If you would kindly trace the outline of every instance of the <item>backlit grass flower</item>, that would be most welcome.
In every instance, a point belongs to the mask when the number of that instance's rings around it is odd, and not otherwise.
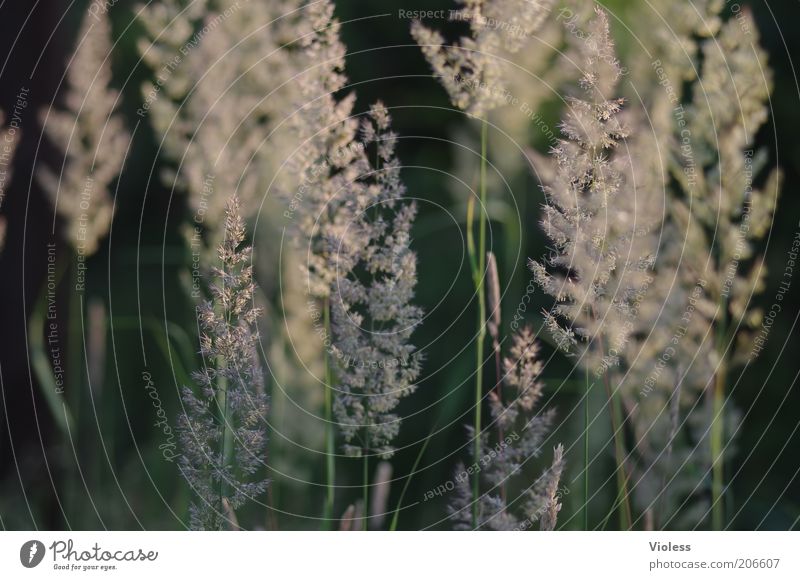
[[[380,165],[351,185],[349,190],[363,189],[362,197],[371,205],[360,206],[346,200],[356,212],[350,214],[342,236],[336,238],[331,250],[354,251],[350,271],[341,270],[332,288],[331,303],[334,352],[337,358],[338,383],[334,411],[345,439],[348,454],[375,453],[387,459],[393,452],[392,443],[400,429],[400,418],[393,412],[400,399],[414,392],[420,369],[420,356],[409,342],[410,336],[422,317],[422,310],[411,303],[417,281],[416,255],[411,248],[411,228],[416,212],[416,206],[403,200],[405,189],[400,181],[399,166],[394,154],[396,136],[390,131],[390,117],[384,106],[380,102],[372,107],[369,119],[362,124],[362,134],[365,144],[375,149]],[[344,236],[355,236],[353,241],[341,242]]]
[[[244,246],[245,230],[237,199],[233,197],[226,208],[224,241],[218,246],[218,256],[221,266],[213,269],[213,283],[209,284],[210,299],[198,306],[198,322],[201,330],[200,351],[204,365],[202,369],[193,373],[195,387],[184,387],[182,394],[184,413],[179,416],[178,430],[182,451],[180,467],[195,496],[190,508],[190,524],[193,529],[214,530],[233,524],[225,514],[228,508],[234,510],[255,499],[266,490],[268,483],[259,473],[265,463],[267,398],[264,389],[262,369],[257,349],[259,337],[256,325],[261,310],[253,306],[255,286],[252,279],[251,249]]]
[[[503,103],[507,92],[505,79],[509,73],[509,67],[504,58],[506,54],[513,54],[520,50],[528,39],[543,25],[552,10],[553,0],[458,0],[463,8],[451,12],[451,20],[469,22],[470,33],[451,45],[447,45],[444,37],[438,32],[428,28],[418,21],[413,22],[411,32],[433,70],[448,93],[453,105],[477,117],[482,117],[485,113]]]
[[[219,241],[209,236],[222,231],[219,225],[229,193],[235,192],[241,201],[243,218],[251,219],[267,200],[286,151],[296,147],[294,136],[279,127],[298,105],[298,84],[291,79],[305,69],[305,55],[300,47],[309,35],[307,11],[300,9],[301,1],[258,2],[235,0],[206,0],[202,2],[183,2],[151,3],[142,8],[139,17],[148,32],[148,39],[139,42],[139,51],[154,71],[154,81],[144,84],[139,115],[148,117],[159,138],[167,164],[162,175],[165,184],[187,194],[192,217],[189,233],[195,246],[198,238],[212,251]]]
[[[599,9],[580,45],[584,60],[580,84],[585,98],[568,97],[566,116],[561,125],[564,136],[552,150],[552,180],[543,187],[547,199],[541,224],[551,244],[549,256],[530,263],[536,281],[557,303],[545,314],[545,323],[561,350],[573,353],[580,343],[583,364],[599,374],[619,363],[619,354],[629,340],[636,314],[636,299],[646,288],[656,249],[652,227],[660,223],[661,215],[646,198],[654,192],[636,186],[631,167],[631,154],[626,151],[629,128],[622,113],[624,100],[615,95],[621,74],[605,13]]]
[[[121,172],[130,140],[121,114],[116,111],[120,103],[118,92],[108,87],[111,81],[111,29],[107,13],[96,16],[87,12],[77,37],[74,55],[68,64],[67,87],[63,110],[41,111],[41,117],[45,133],[65,158],[57,169],[39,165],[36,175],[65,224],[69,243],[86,255],[92,255],[109,231],[113,215],[113,201],[111,185]]]
[[[684,55],[662,54],[666,78],[649,99],[671,95],[672,108],[664,112],[659,138],[668,149],[670,223],[659,262],[659,276],[673,282],[657,293],[666,310],[659,318],[649,317],[648,338],[637,352],[642,362],[657,356],[655,365],[641,362],[633,376],[647,381],[641,390],[633,388],[630,396],[637,441],[639,503],[658,515],[656,525],[674,527],[699,526],[712,514],[711,524],[716,530],[724,527],[724,458],[732,454],[737,412],[726,398],[726,384],[732,368],[756,358],[764,346],[763,314],[753,301],[764,290],[765,265],[758,253],[758,243],[768,233],[780,188],[780,171],[768,168],[767,153],[754,149],[755,135],[767,120],[772,79],[751,13],[743,10],[736,17],[722,22],[722,1],[701,4],[710,18],[689,20],[694,27],[682,32],[683,43],[693,48]],[[678,386],[681,394],[675,412],[682,428],[673,434],[668,418]],[[655,7],[670,16],[677,8],[670,3],[660,3]]]
[[[458,491],[447,507],[457,529],[472,529],[472,503],[478,502],[478,527],[483,529],[506,530],[527,530],[536,525],[544,530],[554,530],[560,505],[558,488],[564,465],[562,445],[556,446],[551,466],[532,481],[526,479],[533,462],[542,455],[555,415],[553,410],[542,412],[538,407],[544,386],[540,378],[543,366],[538,357],[539,348],[530,329],[526,327],[515,334],[508,355],[503,360],[502,386],[490,393],[492,428],[481,433],[483,456],[478,458],[472,457],[473,463],[467,470],[462,464],[457,468],[456,483]],[[469,484],[468,469],[477,470],[481,481],[480,496],[475,498]],[[468,427],[469,437],[475,437],[474,429]]]

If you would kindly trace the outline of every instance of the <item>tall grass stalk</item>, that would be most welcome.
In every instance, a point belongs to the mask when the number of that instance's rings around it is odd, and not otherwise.
[[[563,457],[563,446],[558,445],[554,448],[552,465],[538,478],[529,480],[522,468],[530,459],[541,457],[555,418],[554,410],[539,411],[536,404],[542,399],[544,384],[540,377],[545,365],[539,358],[539,347],[532,329],[526,326],[514,334],[507,355],[503,361],[504,370],[503,385],[509,392],[501,399],[493,389],[487,396],[492,423],[481,435],[483,446],[488,451],[476,462],[479,466],[483,493],[475,498],[469,481],[455,477],[458,482],[448,504],[447,509],[456,530],[486,529],[507,531],[529,529],[533,523],[538,521],[542,530],[554,530],[560,508],[557,491],[564,464]],[[507,482],[515,492],[514,501],[509,503],[502,496],[501,482]],[[475,503],[479,504],[478,525],[474,526],[472,518]],[[497,439],[501,428],[510,435],[502,440]],[[463,473],[465,468],[462,463],[456,469],[456,473]],[[470,436],[475,437],[474,429],[468,428]]]
[[[590,401],[590,395],[592,386],[588,365],[585,370],[585,386],[584,419],[583,448],[584,456],[584,498],[583,514],[584,524],[584,530],[588,531],[589,527],[589,469],[590,465],[589,454],[589,449]]]
[[[623,530],[630,530],[632,526],[632,512],[630,502],[630,494],[628,488],[628,479],[625,464],[625,448],[623,440],[622,423],[622,405],[619,394],[612,389],[606,373],[605,382],[607,394],[611,408],[610,412],[614,443],[616,468],[616,474],[619,503],[620,525]]]
[[[727,310],[727,301],[723,295],[719,301],[722,307],[723,319],[717,328],[716,344],[719,357],[719,361],[714,378],[713,393],[713,408],[712,421],[710,429],[710,445],[712,465],[712,529],[716,531],[722,530],[724,523],[724,500],[723,496],[724,478],[724,417],[723,412],[727,371],[725,340],[726,335],[724,314]]]
[[[333,395],[332,391],[333,375],[329,353],[327,348],[324,349],[325,376],[324,395],[326,474],[326,496],[325,501],[323,529],[327,530],[331,529],[335,497],[335,454],[333,411]],[[325,332],[326,336],[331,337],[330,301],[327,296],[323,302],[323,312]]]
[[[659,59],[670,75],[670,82],[683,89],[675,98],[687,104],[687,126],[680,129],[668,121],[657,123],[670,133],[657,137],[661,143],[673,142],[673,150],[679,149],[672,137],[691,134],[694,159],[704,160],[698,178],[668,181],[669,217],[676,227],[664,231],[682,242],[663,245],[693,249],[668,258],[659,279],[677,279],[679,283],[659,291],[671,301],[702,286],[694,318],[672,359],[673,368],[688,360],[692,362],[680,378],[685,384],[684,406],[691,410],[698,409],[702,395],[711,411],[697,427],[688,442],[709,439],[705,453],[687,452],[685,439],[676,441],[681,453],[696,458],[695,465],[662,466],[668,478],[682,488],[694,490],[689,499],[674,492],[674,501],[664,509],[666,522],[685,529],[708,525],[718,531],[726,526],[725,455],[730,456],[734,433],[728,433],[725,425],[739,413],[726,397],[726,379],[735,367],[751,362],[762,350],[754,339],[764,325],[763,313],[753,305],[764,288],[765,263],[759,248],[769,234],[783,176],[766,151],[756,147],[756,137],[768,121],[774,78],[766,51],[760,46],[758,28],[751,12],[743,11],[734,18],[726,18],[725,3],[709,2],[699,11],[685,11],[683,4],[662,0],[661,20],[679,22],[678,29],[652,37],[657,53],[648,55],[646,60]],[[655,410],[638,414],[638,431],[651,434]],[[674,388],[674,368],[657,387],[661,398],[667,400]],[[690,53],[666,57],[667,52],[677,45],[690,47]],[[675,176],[688,166],[685,158],[670,173]],[[663,446],[667,429],[660,429],[662,441],[649,441],[650,446]],[[652,473],[658,457],[645,462],[645,471]],[[648,341],[658,327],[651,323],[647,329]],[[665,337],[673,332],[668,314]],[[708,490],[713,505],[706,508]],[[650,486],[638,484],[637,488],[647,491]],[[664,93],[660,87],[652,87],[656,93]],[[710,30],[708,22],[717,22]]]
[[[619,365],[618,353],[628,341],[637,310],[632,299],[646,289],[641,272],[651,266],[654,253],[649,238],[641,236],[633,226],[658,220],[655,216],[629,213],[636,207],[627,178],[628,163],[613,152],[631,134],[622,111],[625,99],[608,97],[617,94],[623,72],[617,59],[606,12],[596,6],[595,16],[587,25],[586,38],[576,46],[587,64],[578,83],[586,96],[570,98],[560,126],[563,136],[551,150],[551,167],[544,188],[546,199],[541,224],[550,242],[548,255],[540,261],[531,260],[530,266],[540,287],[555,300],[553,307],[545,313],[545,325],[563,352],[581,351],[581,365],[603,378],[610,409],[617,473],[617,486],[623,502],[619,512],[624,528],[631,524],[630,501],[627,486],[621,403],[615,390],[611,389],[609,368]]]
[[[483,359],[486,330],[486,304],[484,290],[484,281],[486,265],[486,167],[488,124],[485,118],[481,120],[481,150],[479,192],[481,204],[478,231],[478,245],[476,249],[473,236],[474,214],[474,202],[468,203],[467,232],[468,250],[472,267],[473,282],[478,300],[478,315],[477,319],[476,352],[474,430],[474,456],[478,462],[482,454],[481,434],[482,430],[483,366]],[[472,480],[473,503],[472,508],[472,520],[473,528],[477,528],[479,504],[478,500],[480,483],[479,474],[475,473]]]
[[[60,393],[59,386],[55,380],[55,373],[45,343],[47,304],[47,293],[46,288],[41,292],[36,305],[31,314],[28,325],[29,346],[31,354],[31,365],[53,419],[60,432],[62,437],[67,437],[68,433],[74,429],[75,423],[70,410],[70,406]],[[60,283],[67,267],[63,261],[59,261],[54,278],[57,287]]]
[[[411,32],[429,63],[447,92],[453,105],[481,122],[480,198],[482,206],[479,227],[479,248],[475,248],[472,229],[474,202],[468,208],[468,248],[474,283],[479,303],[476,345],[476,362],[474,436],[474,460],[479,461],[481,457],[481,404],[483,396],[482,374],[484,345],[486,330],[486,310],[483,284],[486,262],[486,181],[488,114],[491,110],[504,104],[500,97],[507,72],[501,59],[495,57],[499,48],[513,55],[524,47],[521,38],[531,38],[545,22],[553,7],[554,1],[510,3],[487,0],[477,0],[473,2],[461,2],[462,10],[450,12],[450,20],[469,21],[469,34],[452,43],[447,43],[441,33],[427,28],[418,19],[412,23]],[[487,20],[491,21],[520,23],[520,35],[513,35],[484,25]],[[475,474],[472,481],[473,502],[472,511],[473,529],[478,524],[478,509],[479,475]]]
[[[219,265],[212,268],[206,290],[208,298],[197,306],[201,367],[192,374],[193,384],[182,387],[182,410],[178,417],[177,434],[181,449],[178,467],[196,497],[189,507],[190,527],[199,530],[220,530],[235,527],[236,511],[268,490],[269,481],[261,475],[268,442],[267,432],[264,426],[268,404],[258,346],[260,338],[256,326],[263,310],[253,305],[257,287],[253,281],[252,248],[244,245],[246,232],[238,198],[234,196],[228,199],[224,223],[225,231],[217,252]]]
[[[632,526],[632,512],[628,487],[627,471],[625,467],[625,459],[626,453],[623,438],[624,434],[622,425],[623,421],[623,414],[622,403],[617,389],[612,389],[608,370],[603,371],[603,380],[610,409],[611,426],[614,445],[614,454],[615,460],[619,516],[621,529],[630,530]],[[599,339],[599,351],[601,358],[607,350],[602,335]],[[597,319],[593,308],[589,308],[592,318]]]
[[[217,402],[221,414],[222,440],[222,452],[220,456],[220,474],[225,473],[225,467],[231,464],[233,447],[233,434],[231,426],[229,384],[225,377],[220,374],[218,380],[219,388]],[[227,521],[226,526],[230,526],[235,518],[235,514],[229,504],[226,506],[226,499],[229,495],[229,488],[230,482],[224,477],[220,477],[219,494],[220,505],[224,507],[224,514]],[[231,315],[230,310],[225,304],[224,313],[226,324],[230,326],[231,322]],[[217,355],[217,369],[223,368],[226,362],[222,355]],[[226,281],[222,279],[223,289]],[[229,514],[234,514],[233,519]]]
[[[364,532],[368,530],[369,510],[369,444],[368,440],[365,446],[366,447],[363,459],[363,483],[362,487],[363,501],[363,510],[364,516],[362,520],[363,525],[362,528]]]
[[[398,502],[393,515],[389,530],[392,531],[396,531],[398,526],[399,514],[402,507],[402,503],[406,494],[412,478],[416,474],[420,462],[438,426],[438,419],[434,424],[430,432],[426,438],[412,466],[411,472],[408,476],[402,488]]]
[[[220,387],[219,389],[217,402],[220,412],[220,421],[223,433],[223,443],[219,469],[220,473],[224,473],[225,466],[231,465],[233,445],[233,434],[231,429],[230,416],[230,400],[228,390],[228,383],[221,375],[218,383]],[[220,505],[224,505],[226,499],[229,495],[229,482],[225,477],[221,477],[219,484],[219,497]],[[222,368],[224,361],[222,357],[218,357],[218,368]],[[231,522],[226,509],[225,516],[228,521],[225,525],[229,526]],[[226,318],[230,324],[230,317],[226,314]]]
[[[713,416],[711,428],[711,447],[713,471],[712,476],[712,529],[716,531],[722,530],[724,525],[724,503],[723,499],[724,469],[723,444],[724,434],[724,421],[723,412],[726,374],[725,361],[723,359],[716,374],[713,397]]]
[[[81,465],[82,452],[87,445],[85,433],[88,422],[82,419],[82,413],[85,403],[83,373],[83,338],[81,332],[83,325],[82,318],[82,295],[75,290],[78,279],[77,261],[78,257],[77,251],[73,251],[70,263],[72,272],[69,277],[71,284],[67,290],[69,296],[67,316],[67,344],[66,348],[67,368],[67,392],[68,408],[72,411],[73,425],[68,434],[68,444],[75,449],[73,456],[75,464],[68,478],[68,502],[79,505],[78,496],[81,486],[85,487],[85,483],[81,483],[83,469]],[[80,508],[75,512],[68,509],[67,514],[73,520],[67,524],[73,528],[82,526],[85,511]]]

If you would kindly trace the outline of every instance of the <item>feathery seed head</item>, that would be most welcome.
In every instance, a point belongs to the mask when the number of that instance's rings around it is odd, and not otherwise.
[[[537,0],[521,2],[510,0],[461,0],[462,9],[453,13],[452,19],[469,21],[471,34],[450,45],[446,45],[444,37],[438,32],[427,28],[419,20],[412,23],[411,32],[426,58],[456,107],[478,117],[503,103],[506,68],[503,53],[516,53],[523,45],[523,40],[538,32],[552,9],[554,0]]]
[[[657,203],[660,193],[657,187],[639,181],[626,151],[636,150],[640,135],[631,135],[623,108],[624,100],[614,95],[621,73],[610,34],[607,16],[599,7],[578,47],[584,62],[580,83],[585,98],[570,97],[561,128],[564,138],[551,150],[552,170],[544,172],[552,177],[543,187],[547,199],[542,226],[551,242],[552,252],[545,259],[529,262],[536,281],[557,302],[545,315],[545,324],[561,350],[571,351],[579,339],[586,352],[582,360],[599,373],[618,363],[618,354],[630,338],[636,311],[633,302],[647,290],[647,276],[657,245],[653,226],[662,220]]]
[[[182,394],[184,413],[178,417],[178,432],[182,450],[180,469],[196,496],[190,508],[190,524],[193,529],[214,530],[223,528],[226,501],[233,511],[265,492],[268,482],[256,475],[264,463],[267,443],[265,424],[268,404],[264,390],[262,369],[257,350],[258,339],[257,320],[262,310],[253,306],[254,285],[250,265],[251,249],[243,246],[245,233],[238,199],[234,196],[227,202],[224,220],[226,231],[218,252],[221,266],[212,270],[214,281],[209,288],[211,299],[198,306],[198,318],[201,331],[200,353],[203,359],[203,369],[192,373],[197,388],[184,387]],[[232,440],[232,450],[226,451],[226,439]]]
[[[65,97],[65,110],[42,112],[43,131],[64,156],[63,170],[58,174],[44,165],[37,169],[37,178],[53,202],[58,214],[66,224],[68,241],[86,255],[91,255],[97,250],[100,241],[108,232],[112,221],[113,203],[110,187],[121,171],[130,139],[121,115],[116,111],[119,103],[119,94],[108,87],[111,81],[111,29],[108,15],[104,13],[96,17],[86,12],[76,42],[77,46],[67,71],[68,88]]]
[[[476,465],[480,465],[480,482],[485,491],[478,499],[473,498],[468,478],[457,478],[456,492],[447,509],[457,529],[469,529],[472,500],[479,501],[479,526],[499,530],[529,529],[538,520],[542,529],[554,529],[559,508],[556,494],[563,468],[563,446],[555,448],[553,465],[530,484],[521,483],[525,463],[540,456],[554,419],[554,411],[541,412],[536,407],[542,395],[543,385],[540,378],[543,367],[538,358],[538,347],[531,329],[526,327],[515,335],[508,355],[503,361],[502,392],[492,391],[489,396],[494,429],[477,435],[471,427],[466,428],[470,438],[480,436],[485,454],[482,458],[472,458]],[[513,490],[521,487],[520,496],[514,500],[501,491],[513,485]],[[464,473],[463,467],[459,467],[458,473]]]

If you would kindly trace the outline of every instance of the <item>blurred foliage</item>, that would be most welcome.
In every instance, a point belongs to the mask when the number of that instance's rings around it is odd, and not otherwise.
[[[4,397],[0,489],[0,526],[7,529],[53,528],[172,529],[184,526],[189,493],[174,464],[165,459],[159,446],[165,442],[146,383],[149,376],[172,423],[179,411],[178,390],[197,361],[195,309],[185,290],[190,256],[179,230],[185,215],[185,198],[160,183],[159,136],[135,113],[141,102],[139,89],[150,74],[140,61],[134,44],[140,31],[133,19],[134,2],[125,0],[113,6],[115,83],[121,91],[134,145],[116,196],[116,214],[109,242],[90,260],[85,300],[96,299],[107,305],[107,357],[104,377],[76,419],[75,447],[59,430],[42,396],[36,375],[6,352],[1,359]],[[443,500],[422,501],[425,492],[448,480],[466,450],[465,426],[470,420],[473,350],[474,300],[463,238],[464,204],[472,183],[459,183],[451,174],[457,162],[453,136],[476,131],[472,123],[450,105],[409,34],[410,21],[397,18],[398,10],[411,8],[406,0],[373,3],[339,0],[337,10],[348,50],[347,71],[361,112],[380,97],[392,112],[409,196],[420,199],[413,243],[420,257],[417,302],[429,313],[413,340],[427,357],[418,393],[403,402],[399,411],[406,418],[397,446],[389,506],[392,510],[426,438],[432,437],[407,490],[399,520],[400,529],[447,528]],[[799,336],[795,329],[800,284],[793,284],[786,304],[792,307],[777,320],[764,353],[735,386],[732,397],[745,413],[738,455],[730,460],[731,491],[728,512],[736,515],[733,528],[786,529],[797,525],[800,514],[800,482],[797,478],[797,410],[800,406],[797,385]],[[798,230],[798,197],[791,194],[800,182],[799,94],[789,55],[799,53],[800,34],[788,24],[800,17],[799,3],[744,2],[752,6],[776,75],[772,120],[757,139],[786,171],[785,187],[766,253],[773,274],[783,271],[787,247]],[[491,246],[498,255],[507,326],[528,285],[527,257],[541,255],[545,245],[537,224],[542,196],[534,179],[523,173],[511,176],[503,205],[492,209]],[[276,472],[264,507],[247,518],[248,526],[285,529],[316,528],[322,504],[322,455],[308,451],[298,459],[310,465],[311,485],[299,485]],[[556,406],[561,425],[550,441],[577,442],[582,432],[578,404],[581,376],[570,376],[570,364],[544,345],[546,406]],[[28,14],[53,27],[56,43],[44,53],[61,75],[83,6],[70,6],[62,23],[23,3],[0,8],[6,20],[3,37]],[[614,496],[609,426],[601,424],[593,433],[597,452],[609,458],[591,474],[594,482],[608,481],[593,504],[592,521],[600,524]],[[3,289],[4,313],[16,308],[29,314],[42,295],[46,263],[33,249],[28,267],[39,274],[23,281],[23,290]],[[20,65],[4,74],[3,108],[7,110],[20,83],[31,83],[37,104],[49,103],[54,84]],[[339,515],[360,495],[360,463],[341,458],[336,470],[340,480],[336,510]],[[619,20],[612,20],[623,56],[637,49],[628,21],[638,0],[604,1]],[[9,255],[22,250],[23,226],[11,224],[3,266],[3,287],[16,277],[20,263]],[[16,175],[7,210],[22,217],[31,170]],[[578,529],[579,493],[567,495],[560,520],[569,529]],[[568,455],[564,486],[578,491],[579,444]],[[526,319],[538,330],[546,300],[537,290],[526,310]],[[9,316],[3,324],[4,342],[26,341],[23,327]],[[59,324],[67,325],[68,289],[59,289]],[[46,37],[25,29],[27,45],[42,50]],[[450,0],[426,0],[424,10],[452,9]],[[542,113],[554,127],[559,113],[557,103],[549,103]],[[29,154],[38,139],[34,116],[29,118]],[[777,276],[771,276],[763,300],[769,302],[777,289]],[[16,60],[20,48],[5,41],[3,54]],[[272,434],[272,453],[283,454],[281,437]],[[42,204],[45,196],[33,186],[28,199]],[[56,1],[47,6],[59,15],[65,8]],[[45,237],[25,240],[25,244],[45,244]],[[507,217],[504,210],[515,206],[521,214]],[[68,259],[67,246],[59,245],[60,259]],[[82,465],[79,478],[73,468],[76,456]]]

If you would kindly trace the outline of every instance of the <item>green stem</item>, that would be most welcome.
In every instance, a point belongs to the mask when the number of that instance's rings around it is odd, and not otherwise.
[[[368,453],[369,451],[368,446],[364,453],[363,460],[363,517],[362,519],[363,523],[362,530],[367,532],[368,528],[369,486],[369,458]]]
[[[587,365],[585,372],[586,384],[584,408],[584,431],[583,435],[584,451],[584,504],[583,508],[584,524],[584,530],[588,532],[589,528],[589,468],[590,464],[589,455],[589,437],[590,409],[589,405],[591,388],[589,367]]]
[[[84,400],[82,337],[81,332],[83,325],[81,321],[81,295],[76,289],[78,285],[77,252],[72,252],[70,284],[68,290],[69,298],[67,326],[67,396],[68,406],[72,413],[74,431],[70,431],[70,444],[75,450],[75,465],[68,478],[67,506],[72,504],[73,508],[66,511],[71,520],[67,525],[81,529],[86,519],[86,506],[81,507],[79,496],[82,483],[80,464],[85,447],[85,421],[80,421]]]
[[[68,384],[72,391],[69,397],[76,425],[80,425],[80,413],[83,396],[82,365],[82,341],[81,330],[82,326],[81,319],[81,294],[76,290],[77,284],[77,268],[73,266],[71,278],[72,283],[68,290],[70,298],[68,310],[68,360],[69,379]]]
[[[601,526],[600,531],[605,531],[609,520],[610,520],[613,513],[619,509],[619,507],[623,500],[623,496],[622,495],[626,488],[629,478],[626,474],[626,486],[625,488],[618,486],[617,494],[613,503],[611,507],[604,518]]]
[[[724,433],[724,423],[722,415],[725,395],[725,380],[726,370],[722,361],[721,366],[716,375],[713,398],[713,417],[711,437],[711,448],[713,465],[712,486],[712,522],[713,530],[722,530],[724,525],[724,504],[722,496],[724,481],[723,445]]]
[[[47,307],[47,288],[44,287],[31,314],[28,324],[28,330],[30,354],[32,368],[54,421],[58,427],[62,437],[67,438],[69,433],[74,430],[75,424],[63,394],[63,382],[60,386],[56,381],[56,375],[51,360],[51,352],[45,342],[45,336],[53,331],[53,344],[59,345],[58,326],[51,320],[46,323]],[[61,262],[56,271],[54,278],[55,286],[59,285],[64,273],[69,266]],[[48,336],[48,346],[51,340]]]
[[[486,251],[486,165],[488,126],[487,120],[483,118],[481,126],[480,196],[481,206],[479,220],[479,235],[477,256],[472,255],[472,263],[477,264],[477,268],[473,271],[475,290],[478,297],[478,309],[476,351],[475,410],[474,421],[474,461],[480,461],[482,450],[481,439],[482,419],[481,415],[483,392],[482,378],[483,350],[484,352],[486,309],[483,282],[485,269]],[[473,476],[472,485],[472,524],[474,529],[478,528],[479,487],[480,475],[477,471]],[[471,237],[472,223],[469,219],[468,232]],[[476,253],[473,242],[470,249],[472,254]]]
[[[234,445],[234,435],[232,424],[230,397],[228,391],[231,387],[230,380],[223,371],[228,369],[230,362],[223,354],[218,354],[215,361],[217,376],[217,404],[221,412],[222,436],[221,471],[220,494],[220,513],[224,514],[225,523],[228,530],[235,526],[235,517],[231,517],[228,512],[233,510],[226,509],[225,501],[229,501],[230,491],[230,483],[225,469],[233,463]],[[226,327],[231,329],[233,314],[227,306],[223,306],[223,315]]]
[[[486,190],[487,149],[488,145],[488,123],[484,118],[481,128],[481,153],[480,176],[480,198],[482,207],[479,222],[479,250],[478,254],[479,266],[479,279],[483,281],[485,267],[486,255],[486,215],[488,211],[487,203]]]
[[[621,499],[619,504],[620,522],[622,530],[630,530],[632,526],[632,511],[630,503],[630,496],[628,490],[628,479],[625,464],[625,449],[622,428],[623,419],[622,404],[618,393],[611,386],[608,371],[603,371],[603,379],[608,400],[610,404],[611,425],[614,442],[614,452],[616,467],[616,474],[618,493]],[[605,354],[604,341],[601,334],[598,338],[598,346],[601,357]],[[591,317],[596,320],[595,312],[591,308]]]
[[[723,490],[724,484],[724,459],[723,455],[724,431],[724,419],[723,412],[727,371],[727,363],[723,346],[725,333],[725,323],[724,319],[718,327],[717,348],[719,355],[719,362],[713,389],[713,410],[710,441],[712,460],[712,530],[723,530],[725,517],[724,510]],[[723,308],[727,308],[725,298],[721,297],[720,302]]]
[[[220,469],[221,477],[219,492],[219,505],[220,513],[225,514],[223,500],[229,496],[229,483],[225,474],[225,468],[230,465],[233,446],[233,435],[230,423],[230,400],[228,396],[228,381],[223,377],[219,376],[218,381],[218,404],[221,411],[221,417],[223,432],[223,444]],[[218,371],[221,367],[222,361],[220,356],[217,361]]]
[[[632,514],[627,486],[628,479],[624,463],[625,451],[621,430],[622,418],[622,411],[621,402],[618,393],[612,391],[607,373],[605,375],[605,383],[608,397],[611,404],[611,416],[612,428],[614,435],[614,440],[617,482],[618,492],[621,496],[619,504],[620,519],[620,523],[623,530],[630,530],[632,527]]]
[[[224,501],[229,495],[229,483],[225,471],[227,466],[231,464],[233,451],[233,432],[231,428],[230,405],[230,399],[228,391],[230,385],[228,380],[221,371],[227,366],[227,362],[221,354],[216,356],[217,384],[217,402],[221,415],[221,423],[223,432],[222,439],[222,450],[220,462],[219,511],[227,521],[228,516]],[[226,324],[229,328],[231,324],[231,313],[225,309],[224,315],[226,320]],[[226,525],[229,529],[233,522],[228,521]]]
[[[390,531],[396,531],[397,529],[399,519],[399,515],[405,495],[410,484],[412,477],[416,474],[419,464],[438,425],[438,419],[426,438],[413,464],[411,471],[404,484],[394,513],[390,527]]]
[[[325,428],[326,470],[326,495],[324,511],[323,529],[327,530],[331,529],[335,496],[335,457],[334,432],[332,406],[332,385],[333,381],[331,363],[327,347],[324,351],[325,375],[324,398]],[[330,303],[328,298],[324,298],[323,309],[325,332],[326,337],[331,337]]]

